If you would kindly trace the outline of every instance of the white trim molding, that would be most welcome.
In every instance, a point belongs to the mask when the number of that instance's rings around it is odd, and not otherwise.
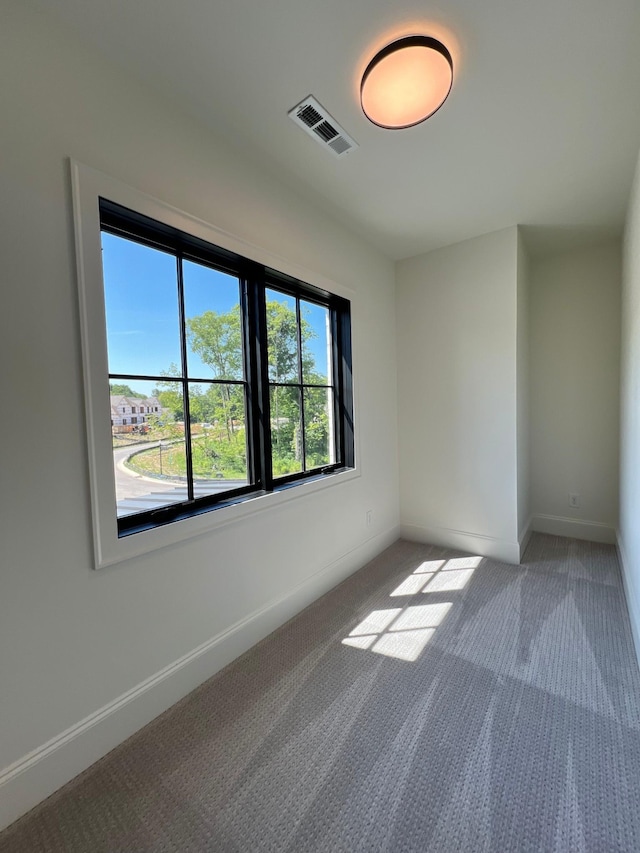
[[[541,514],[533,514],[532,519],[532,531],[567,537],[609,544],[616,544],[616,531],[613,526],[600,522]]]
[[[95,568],[103,568],[211,531],[262,510],[276,507],[282,502],[320,489],[338,487],[359,474],[359,428],[357,382],[354,382],[354,434],[356,467],[297,484],[296,488],[256,495],[250,499],[126,536],[118,537],[108,385],[108,364],[99,207],[99,198],[104,198],[220,247],[239,254],[351,301],[352,317],[357,311],[357,294],[350,288],[286,261],[259,247],[253,245],[98,171],[72,160],[70,164],[75,233],[78,294],[82,349]]]
[[[518,565],[520,561],[520,542],[505,540],[474,533],[441,527],[424,527],[412,524],[401,524],[400,529],[402,537],[408,540],[423,543],[458,549],[481,556],[490,557],[499,561]]]
[[[323,568],[283,596],[273,600],[154,674],[136,686],[0,771],[0,830],[7,826],[121,743],[317,599],[390,546],[399,537],[399,528],[395,526],[371,538]]]
[[[618,529],[616,537],[616,545],[621,571],[626,602],[630,620],[631,628],[638,665],[640,666],[640,604],[631,579],[633,577],[620,530]]]
[[[520,563],[533,532],[532,521],[532,516],[529,517],[522,529],[519,533],[518,537],[520,552]]]

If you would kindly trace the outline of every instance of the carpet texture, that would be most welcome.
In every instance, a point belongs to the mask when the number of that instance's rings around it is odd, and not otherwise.
[[[535,534],[520,567],[404,541],[397,543],[1,834],[1,853],[100,853],[218,851],[222,853],[428,851],[594,853],[640,850],[640,682],[614,547]]]

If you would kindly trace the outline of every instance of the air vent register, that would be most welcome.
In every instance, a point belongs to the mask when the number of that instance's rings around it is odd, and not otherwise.
[[[289,117],[325,148],[330,150],[335,156],[342,157],[358,147],[357,143],[340,126],[315,98],[310,95],[288,112]]]

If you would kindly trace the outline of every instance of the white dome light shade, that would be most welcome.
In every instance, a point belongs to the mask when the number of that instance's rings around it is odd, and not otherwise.
[[[392,129],[406,128],[418,124],[433,115],[445,101],[451,89],[453,78],[453,65],[450,53],[442,43],[433,38],[425,36],[410,36],[394,42],[384,48],[372,59],[364,73],[361,85],[361,106],[368,119],[380,127]]]

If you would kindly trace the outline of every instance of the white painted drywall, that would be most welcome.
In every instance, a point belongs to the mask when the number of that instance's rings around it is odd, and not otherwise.
[[[621,419],[620,442],[620,509],[618,541],[629,608],[637,651],[640,658],[640,164],[639,160],[631,192],[623,248],[621,359]]]
[[[517,485],[518,507],[518,536],[521,547],[526,546],[529,530],[531,510],[530,497],[530,319],[530,263],[520,229],[518,229],[517,264],[517,382]]]
[[[1,110],[0,135],[0,256],[2,260],[3,309],[0,315],[2,356],[0,442],[2,482],[0,604],[0,771],[217,635],[302,585],[296,608],[356,568],[362,557],[397,535],[398,511],[394,272],[391,262],[253,165],[166,99],[131,79],[47,18],[11,1],[3,5],[0,39]],[[91,531],[69,169],[69,155],[258,246],[353,289],[353,334],[360,478],[176,546],[97,572],[92,569]],[[28,790],[12,808],[30,804]],[[365,512],[373,509],[373,526],[365,527]],[[328,156],[319,148],[311,156]]]
[[[399,432],[402,533],[407,536],[457,546],[517,562],[519,558],[517,504],[517,282],[518,232],[513,227],[397,263],[397,307]]]
[[[605,244],[561,254],[533,264],[531,286],[531,398],[532,506],[535,528],[587,538],[612,538],[617,525],[618,507],[619,362],[621,247],[617,240]],[[568,501],[569,492],[580,494],[580,507],[572,510]]]

